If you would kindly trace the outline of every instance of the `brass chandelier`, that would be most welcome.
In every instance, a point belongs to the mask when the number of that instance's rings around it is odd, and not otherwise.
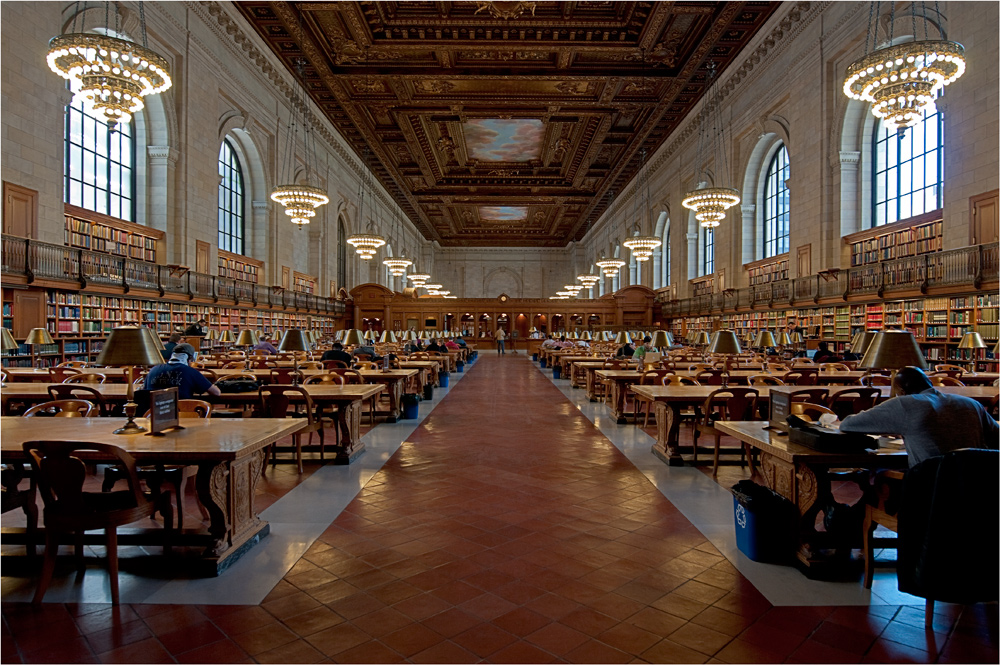
[[[639,194],[643,193],[643,182],[646,186],[645,195],[640,203],[637,199],[639,198],[637,194],[633,194],[633,204],[634,236],[623,242],[623,246],[630,250],[634,259],[638,261],[649,261],[655,249],[661,246],[662,241],[654,236],[640,236],[639,232],[643,216],[649,221],[649,205],[648,182],[649,177],[648,166],[643,176],[642,168],[645,164],[646,151],[644,147],[641,151],[640,172],[640,179],[637,184]],[[637,204],[640,209],[636,215]]]
[[[626,265],[625,261],[618,259],[605,259],[603,258],[595,263],[602,271],[606,277],[613,277],[618,275],[621,268]]]
[[[77,16],[85,16],[88,7],[85,1],[82,11],[74,13],[72,32],[54,37],[50,40],[47,61],[51,70],[69,81],[75,101],[81,101],[86,110],[103,121],[113,130],[119,122],[129,123],[133,114],[144,108],[143,97],[162,93],[173,85],[166,60],[148,48],[143,3],[139,1],[139,9],[142,45],[108,34],[87,34],[85,24],[81,24],[80,32],[76,32]],[[111,32],[110,2],[105,2],[106,29]],[[116,3],[114,33],[120,34],[118,28],[119,16]]]
[[[366,144],[363,159],[363,168],[362,177],[359,187],[359,195],[358,220],[359,224],[364,223],[365,199],[367,194],[369,201],[369,228],[371,228],[374,218],[371,212],[374,208],[374,189],[373,176],[368,161],[368,147]],[[362,260],[372,260],[379,249],[386,244],[385,238],[374,232],[365,232],[363,233],[353,234],[347,238],[346,242],[354,247],[356,252]]]
[[[600,277],[595,275],[588,274],[579,274],[576,278],[585,288],[592,289],[600,281]]]
[[[713,229],[719,226],[728,209],[740,203],[740,194],[737,189],[723,186],[699,187],[687,193],[682,201],[684,207],[693,211],[701,226],[707,229]],[[707,93],[701,115],[701,123],[695,179],[697,183],[705,171],[703,156],[706,128],[714,114],[714,122],[712,128],[712,148],[720,177],[728,176],[728,167],[727,154],[721,118],[721,96],[717,82],[714,83],[715,95],[714,99]],[[714,63],[709,63],[707,82],[711,94],[716,71]]]
[[[388,257],[383,260],[383,264],[389,269],[391,275],[395,277],[400,277],[405,275],[406,269],[414,263],[403,256],[403,252],[401,249],[399,257]],[[398,222],[398,210],[393,217]]]
[[[917,41],[916,2],[911,5],[911,21],[913,28],[913,41],[892,44],[895,24],[895,4],[890,2],[890,21],[886,38],[890,45],[868,52],[870,37],[873,49],[878,39],[879,3],[871,3],[864,55],[847,68],[843,91],[848,98],[872,103],[871,113],[883,121],[890,130],[902,131],[921,122],[924,114],[935,110],[935,101],[942,89],[962,76],[966,67],[964,48],[961,44],[946,39],[943,26],[943,17],[939,14],[934,22],[927,18],[926,4],[922,3],[923,40]],[[928,40],[927,22],[937,23],[941,40]]]

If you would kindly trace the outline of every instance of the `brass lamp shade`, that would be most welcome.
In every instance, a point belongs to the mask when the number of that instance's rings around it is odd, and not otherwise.
[[[379,343],[397,343],[398,340],[394,332],[390,330],[385,330],[382,334],[379,339]]]
[[[209,329],[205,331],[204,339],[207,341],[210,341],[218,339],[218,336],[215,330]]]
[[[958,347],[960,349],[972,349],[987,348],[987,347],[979,332],[968,332],[963,335]]]
[[[346,346],[363,346],[365,342],[361,331],[356,329],[347,330],[342,342]]]
[[[912,333],[908,331],[886,331],[877,333],[871,344],[868,348],[858,366],[867,369],[898,369],[909,366],[915,366],[926,370],[928,365]]]
[[[791,334],[791,340],[792,344],[801,344],[804,340],[803,336],[801,332],[796,331]]]
[[[620,344],[622,345],[626,344],[630,344],[632,340],[628,332],[622,331],[617,336],[614,340],[616,344]]]
[[[672,341],[669,334],[665,331],[661,330],[657,330],[653,333],[651,345],[654,347],[659,348],[672,346]]]
[[[766,330],[762,330],[757,335],[753,343],[753,347],[762,348],[777,346],[773,333]]]
[[[402,335],[402,339],[405,341],[413,341],[418,339],[416,331],[410,330],[406,330]]]
[[[146,333],[152,342],[156,347],[161,352],[165,350],[165,346],[163,345],[162,341],[157,333],[148,327],[144,327],[143,329]]]
[[[792,340],[790,336],[787,331],[781,331],[778,335],[778,346],[787,346],[792,344]]]
[[[7,351],[19,349],[19,346],[15,340],[10,330],[6,328],[2,328],[0,332],[0,350]]]
[[[878,333],[878,331],[867,331],[858,332],[854,337],[850,348],[850,352],[859,356],[863,356],[866,352]]]
[[[577,332],[575,330],[566,337],[569,339],[578,340],[579,336]]]
[[[231,330],[224,330],[219,337],[219,341],[223,343],[231,343],[235,342],[236,338],[233,334]]]
[[[123,326],[114,328],[105,341],[102,349],[95,360],[95,364],[109,366],[145,366],[162,364],[164,360],[160,350],[152,339],[146,328],[134,326]]]
[[[241,331],[235,343],[238,346],[256,346],[259,342],[259,338],[255,331],[247,329]]]
[[[581,334],[580,339],[581,339],[589,341],[592,340],[592,336],[590,331],[585,331]]]
[[[707,350],[708,353],[729,354],[738,354],[742,352],[737,338],[735,332],[728,330],[721,330],[715,332],[712,337],[711,342]]]
[[[24,342],[26,345],[47,344],[54,344],[55,342],[47,330],[43,328],[33,328],[29,333]]]
[[[534,326],[529,329],[529,333],[533,333],[537,332],[537,330]]]
[[[711,340],[707,332],[703,331],[697,333],[694,343],[696,345],[707,345],[711,343]]]
[[[279,351],[305,351],[309,350],[309,343],[305,331],[298,329],[291,329],[284,332],[278,347]]]

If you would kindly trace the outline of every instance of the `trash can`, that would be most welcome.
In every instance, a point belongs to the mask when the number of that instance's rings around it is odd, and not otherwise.
[[[439,374],[439,386],[442,388],[447,388],[449,385],[449,373],[443,372]]]
[[[425,400],[432,400],[433,398],[434,387],[429,383],[424,385],[422,398]]]
[[[537,362],[538,360],[538,355],[537,353],[533,353],[532,356],[532,360],[533,362]]]
[[[749,480],[742,480],[732,487],[736,541],[739,550],[754,562],[789,563],[795,550],[797,529],[797,510],[792,502],[773,491]]]
[[[465,363],[462,361],[458,361],[457,360],[456,365],[457,372],[462,373],[464,373],[464,369]]]
[[[558,363],[552,366],[553,378],[557,380],[561,378],[561,367]]]
[[[401,399],[402,411],[401,419],[416,419],[418,416],[418,412],[419,400],[416,394],[408,394],[403,395]]]
[[[540,367],[542,368],[546,368],[547,364],[547,363],[546,359],[542,358],[540,362]]]

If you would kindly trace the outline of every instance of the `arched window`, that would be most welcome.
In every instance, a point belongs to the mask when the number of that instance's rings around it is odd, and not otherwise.
[[[347,244],[346,240],[347,236],[344,221],[341,217],[338,224],[337,264],[337,280],[339,288],[347,288],[347,266],[346,268],[347,254],[346,250]],[[337,294],[331,294],[332,297]]]
[[[222,144],[218,160],[218,171],[220,178],[218,194],[218,249],[239,254],[244,254],[244,184],[241,166],[235,150],[229,140],[225,139]]]
[[[785,183],[789,176],[789,163],[787,148],[782,144],[774,154],[767,169],[763,197],[763,258],[768,258],[789,251],[789,191]]]
[[[706,228],[702,230],[701,275],[708,275],[715,272],[714,261],[714,231]]]
[[[132,123],[119,123],[112,132],[105,123],[86,111],[81,101],[75,100],[67,107],[64,141],[65,166],[64,199],[69,204],[129,221],[135,221],[135,174],[134,170],[135,154]]]
[[[872,226],[880,226],[935,210],[943,206],[943,121],[941,111],[933,110],[929,115],[925,114],[922,122],[908,129],[902,136],[894,131],[889,131],[880,120],[876,123],[873,134],[873,167]]]
[[[662,277],[661,282],[661,286],[666,286],[670,285],[671,260],[670,231],[670,224],[669,219],[665,225],[662,237],[661,256],[661,271]]]

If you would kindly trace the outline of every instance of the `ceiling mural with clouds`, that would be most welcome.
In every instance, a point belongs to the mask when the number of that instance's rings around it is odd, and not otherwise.
[[[533,119],[475,119],[464,123],[463,128],[468,153],[471,158],[483,161],[522,162],[540,158],[545,125],[539,120]]]

